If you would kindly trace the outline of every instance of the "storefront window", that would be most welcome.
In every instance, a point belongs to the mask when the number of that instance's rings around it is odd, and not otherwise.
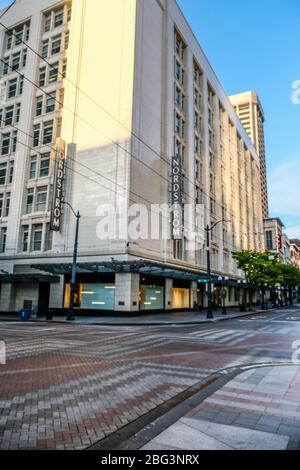
[[[79,308],[83,309],[94,310],[114,310],[115,306],[115,284],[93,284],[87,283],[85,284],[80,284],[79,287],[78,299],[76,299],[75,305]],[[69,299],[70,285],[66,283],[65,294],[65,308],[69,307]]]
[[[140,310],[160,310],[164,309],[164,287],[160,286],[142,285],[140,287]]]
[[[173,309],[186,309],[190,308],[190,290],[187,288],[173,288]]]

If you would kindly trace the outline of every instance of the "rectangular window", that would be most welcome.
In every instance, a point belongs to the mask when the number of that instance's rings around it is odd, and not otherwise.
[[[15,153],[17,145],[17,131],[13,131],[12,136],[12,142],[11,153]]]
[[[61,52],[61,35],[57,36],[55,36],[52,40],[52,46],[51,51],[52,55],[54,55]]]
[[[12,41],[13,37],[12,35],[8,35],[7,37],[6,48],[8,50],[10,50],[12,46]]]
[[[46,153],[48,154],[44,154],[41,158],[40,165],[40,169],[39,176],[40,178],[44,177],[48,177],[50,172],[50,153]]]
[[[46,211],[47,201],[47,187],[37,188],[36,205],[36,212],[42,212]]]
[[[271,251],[274,250],[273,235],[273,231],[266,231],[266,246],[267,250]]]
[[[6,183],[6,176],[7,168],[7,164],[5,163],[6,164],[1,164],[0,167],[0,185],[5,185]]]
[[[5,252],[6,248],[7,230],[7,228],[1,228],[0,237],[0,252],[3,253]]]
[[[23,27],[22,30],[19,31],[15,33],[15,44],[16,46],[22,43],[23,37]]]
[[[27,190],[26,208],[26,214],[31,214],[33,211],[34,193],[34,189],[32,188]]]
[[[15,97],[17,93],[17,79],[13,79],[8,82],[8,97],[9,99]]]
[[[14,168],[14,163],[12,160],[9,165],[9,169],[8,184],[12,184],[13,180]]]
[[[37,116],[41,116],[42,115],[43,105],[43,97],[41,96],[36,98],[35,114],[36,118]]]
[[[64,40],[65,46],[65,50],[68,50],[69,44],[69,32],[67,32],[66,31]]]
[[[23,226],[22,229],[22,251],[24,252],[28,252],[29,246],[29,226]]]
[[[66,77],[67,69],[67,59],[65,59],[62,64],[62,75],[64,79]]]
[[[23,51],[22,62],[22,67],[25,67],[26,66],[27,58],[27,51],[25,51],[27,50]]]
[[[4,58],[4,62],[2,63],[3,71],[3,75],[7,75],[10,69],[9,62],[9,56],[8,58]]]
[[[13,55],[12,58],[11,69],[14,70],[18,70],[20,66],[20,52],[18,53]]]
[[[40,87],[44,86],[46,82],[46,69],[44,66],[41,70],[40,68],[39,75],[39,81],[38,79],[39,85]]]
[[[48,113],[54,112],[55,110],[55,105],[56,101],[55,94],[48,97],[47,96],[46,103],[46,108],[45,112]]]
[[[20,115],[21,105],[19,102],[16,106],[15,115],[15,123],[19,123],[20,119]]]
[[[10,133],[8,134],[3,134],[2,136],[2,140],[1,155],[5,155],[9,154],[10,144]]]
[[[10,201],[11,193],[6,193],[6,199],[5,204],[4,217],[8,217],[9,215],[10,205]]]
[[[52,121],[44,124],[43,137],[43,143],[44,145],[52,143],[53,135],[53,121]]]
[[[49,43],[49,39],[42,41],[42,47],[41,52],[42,58],[46,58],[48,57]]]
[[[14,107],[12,106],[8,108],[6,108],[5,113],[4,124],[5,126],[10,125],[14,122],[13,121]]]
[[[30,28],[27,24],[25,27],[25,41],[28,41],[30,36]]]
[[[23,92],[24,80],[22,77],[19,82],[19,95],[22,95]]]
[[[72,13],[72,9],[70,6],[67,11],[67,20],[68,22],[71,21]]]
[[[50,31],[51,29],[51,13],[49,14],[45,17],[44,27],[44,31],[45,33]]]
[[[59,64],[58,62],[51,65],[49,71],[49,75],[48,82],[49,84],[57,82],[58,78]]]
[[[39,146],[40,140],[40,124],[36,125],[35,125],[33,129],[33,147],[35,147]]]
[[[42,247],[42,225],[33,225],[32,230],[32,250],[35,251],[41,251]]]
[[[32,157],[30,161],[29,172],[29,179],[31,180],[36,178],[37,162],[37,157],[35,156],[33,157]]]
[[[0,218],[2,218],[3,214],[4,197],[4,195],[2,192],[0,195]]]
[[[62,25],[63,24],[64,16],[64,11],[62,10],[58,12],[57,12],[54,17],[54,28],[56,28]]]

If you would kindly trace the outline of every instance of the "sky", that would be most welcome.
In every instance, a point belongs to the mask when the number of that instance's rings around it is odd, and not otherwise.
[[[294,82],[299,81],[298,85],[300,90],[300,0],[177,0],[191,27],[228,95],[251,90],[257,92],[264,108],[266,120],[265,128],[270,208],[270,217],[280,217],[286,226],[288,235],[292,238],[300,237],[300,181],[299,174],[300,152],[300,92],[295,96],[299,100],[291,99],[296,90],[292,88]],[[10,3],[5,0],[0,0],[0,9]],[[292,102],[298,100],[298,104]]]

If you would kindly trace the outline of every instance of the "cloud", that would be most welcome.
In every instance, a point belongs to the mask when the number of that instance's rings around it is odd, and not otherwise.
[[[272,213],[277,214],[282,214],[288,216],[300,217],[300,180],[299,176],[300,162],[300,158],[293,158],[274,168],[269,175],[269,188],[270,208]]]

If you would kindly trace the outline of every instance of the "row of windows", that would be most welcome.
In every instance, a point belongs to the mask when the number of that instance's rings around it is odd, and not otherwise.
[[[28,41],[30,36],[30,23],[27,22],[11,30],[11,32],[7,33],[6,34],[6,49],[9,50],[16,46],[22,44],[22,41]]]
[[[5,76],[11,72],[14,71],[18,71],[26,66],[27,58],[27,50],[25,49],[9,56],[7,56],[3,59],[5,63],[2,63],[2,75]]]
[[[52,85],[58,81],[61,75],[64,79],[66,75],[67,65],[67,60],[65,59],[60,62],[56,62],[46,67],[46,66],[39,69],[38,86],[41,87]]]
[[[9,216],[10,205],[11,193],[9,192],[5,192],[7,193],[0,193],[0,218],[5,218]]]
[[[10,154],[15,153],[17,144],[17,131],[9,131],[11,132],[3,133],[1,136],[1,144],[0,146],[1,150],[1,154],[2,156]]]
[[[0,166],[0,186],[11,184],[13,180],[14,168],[14,163],[12,160],[11,162],[1,163]]]
[[[64,95],[64,91],[62,88],[58,93],[58,100],[56,97],[56,92],[54,92],[49,95],[45,95],[39,96],[36,98],[35,109],[35,117],[36,117],[53,112],[57,109],[57,107],[61,108],[63,105]]]
[[[41,123],[34,125],[33,130],[33,141],[32,143],[33,147],[37,147],[41,145],[41,144],[45,145],[53,143],[54,120],[42,123]]]
[[[62,35],[62,34],[57,35],[42,41],[41,52],[41,56],[45,59],[56,54],[58,54],[65,50],[67,50],[69,45],[69,32],[65,32],[63,36]],[[63,43],[63,39],[64,37],[64,41]]]
[[[44,15],[44,33],[46,33],[52,31],[52,30],[61,26],[65,23],[70,21],[71,19],[72,10],[70,6],[69,8],[65,9],[61,9],[54,11],[49,12]]]
[[[25,253],[26,252],[33,252],[50,251],[52,248],[52,233],[50,230],[50,224],[49,223],[45,224],[38,224],[28,225],[22,226],[21,231],[21,251]]]
[[[33,179],[48,177],[50,174],[50,153],[46,153],[39,155],[35,155],[30,158],[29,169],[28,179],[31,180],[35,180]]]
[[[8,107],[4,109],[0,109],[0,128],[3,127],[19,123],[20,118],[21,104],[22,103],[18,103],[16,104]]]
[[[44,212],[48,210],[48,186],[42,186],[44,187],[40,187],[27,189],[26,204],[26,211],[25,209],[26,214],[31,214],[37,212]]]
[[[2,86],[0,100],[3,102],[14,97],[22,95],[23,91],[24,79],[20,76],[10,80]]]

